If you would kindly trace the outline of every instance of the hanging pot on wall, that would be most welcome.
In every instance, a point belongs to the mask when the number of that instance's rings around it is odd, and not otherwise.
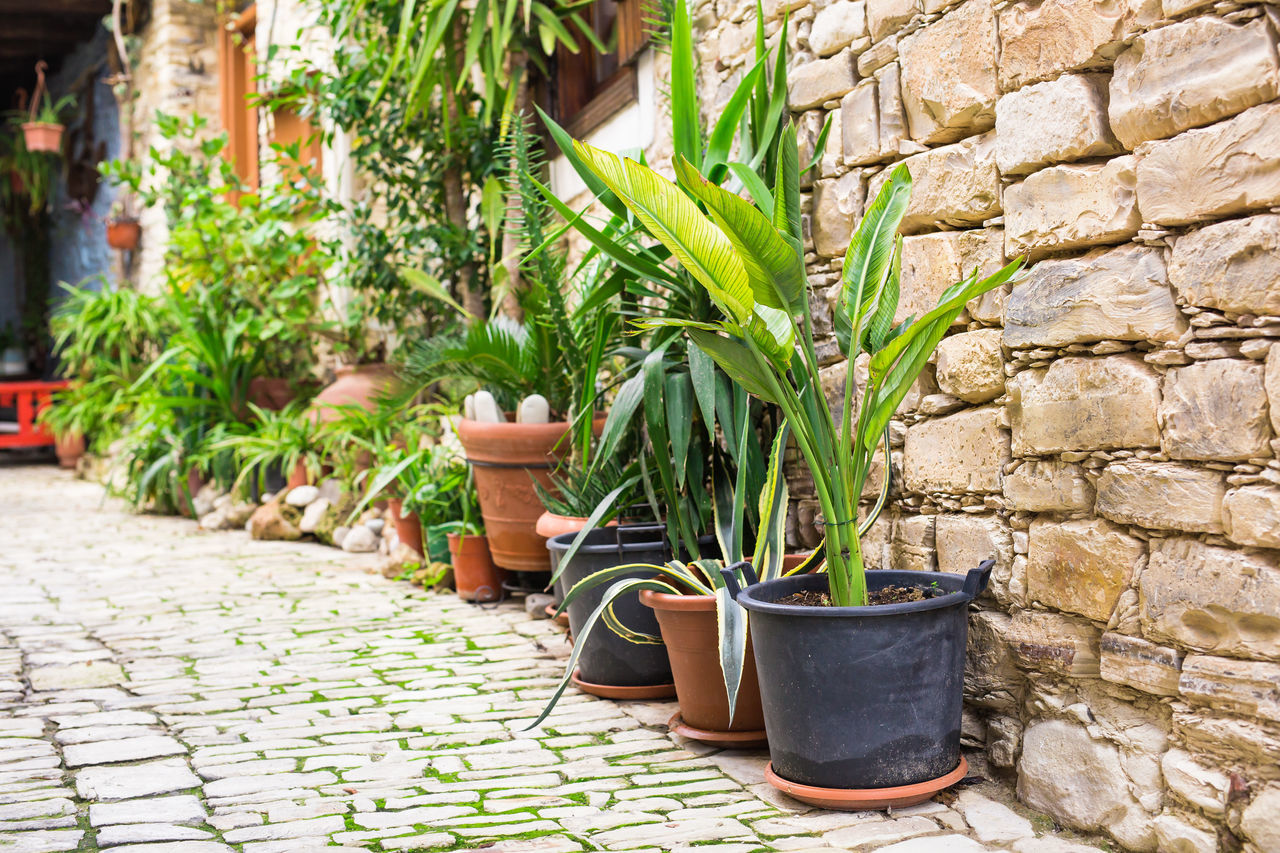
[[[41,122],[26,122],[21,124],[26,147],[30,152],[60,153],[65,126],[61,124]]]
[[[119,218],[106,221],[106,239],[109,246],[113,249],[124,251],[133,251],[139,246],[141,231],[140,223],[136,220],[129,218]]]
[[[771,761],[765,777],[774,787],[802,801],[827,808],[862,810],[916,804],[962,779],[968,769],[959,748],[969,602],[985,589],[994,561],[987,561],[967,574],[928,573],[932,595],[919,601],[873,606],[843,607],[806,606],[780,603],[795,592],[826,592],[829,578],[825,573],[786,577],[748,586],[735,596],[749,612]],[[921,586],[921,573],[908,571],[867,571],[866,578],[869,591],[891,586]]]

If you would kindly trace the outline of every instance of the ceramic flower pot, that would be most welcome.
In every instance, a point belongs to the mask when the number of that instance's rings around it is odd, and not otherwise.
[[[419,516],[415,513],[402,514],[403,505],[401,500],[397,498],[389,498],[388,503],[399,541],[415,550],[421,555],[425,555],[423,540],[423,531]]]
[[[485,602],[499,600],[503,594],[503,583],[506,573],[493,563],[486,537],[479,535],[461,536],[455,533],[448,533],[447,538],[454,574],[457,595],[464,600]]]
[[[109,246],[115,250],[130,251],[134,250],[139,246],[141,231],[140,225],[136,220],[128,219],[119,219],[106,222],[106,239]]]
[[[263,410],[279,411],[288,406],[296,397],[295,391],[288,379],[277,377],[258,376],[251,379],[248,385],[247,394],[247,400]]]
[[[61,468],[68,469],[75,469],[79,460],[85,452],[86,446],[84,436],[78,432],[72,432],[55,439],[55,451]]]
[[[394,385],[395,381],[394,367],[386,364],[367,364],[363,365],[348,365],[337,368],[335,381],[320,391],[312,401],[310,412],[312,417],[322,422],[336,419],[341,413],[337,407],[348,405],[360,406],[372,412],[376,407],[376,398]]]
[[[65,127],[61,124],[38,122],[26,122],[21,125],[27,149],[34,152],[59,153]]]
[[[806,606],[780,603],[795,592],[828,590],[827,574],[799,575],[752,585],[738,592],[737,602],[749,611],[771,761],[766,777],[775,787],[803,801],[828,808],[863,810],[918,803],[962,778],[966,768],[959,748],[968,605],[985,587],[993,562],[988,560],[965,576],[933,572],[927,577],[938,593],[919,601],[873,606],[845,607]],[[866,573],[868,588],[921,585],[920,572],[870,571]]]
[[[458,423],[457,434],[472,467],[486,532],[494,563],[508,570],[545,573],[550,571],[545,538],[537,533],[537,522],[545,511],[535,487],[535,482],[552,489],[551,470],[570,451],[568,435],[571,425],[567,422],[525,424],[521,423],[491,423],[464,419]],[[597,431],[603,427],[602,417],[594,422]]]

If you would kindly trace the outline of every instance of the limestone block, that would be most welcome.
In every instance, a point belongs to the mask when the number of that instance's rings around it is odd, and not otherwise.
[[[1144,692],[1162,696],[1178,696],[1178,685],[1182,664],[1182,656],[1176,649],[1157,645],[1141,639],[1112,632],[1102,634],[1100,642],[1100,677],[1107,681],[1128,686]]]
[[[1000,409],[990,406],[966,410],[944,417],[923,421],[910,427],[907,432],[904,455],[904,483],[907,490],[918,492],[939,492],[952,494],[975,493],[999,493],[1001,473],[1010,456],[1008,432],[1000,426]]]
[[[912,234],[945,226],[964,227],[979,225],[1001,213],[1000,186],[994,155],[994,133],[989,133],[954,144],[928,150],[907,158],[904,162],[913,179],[913,192],[901,226],[903,234]],[[869,205],[888,178],[891,171],[886,169],[871,180],[866,201]]]
[[[1121,242],[1135,236],[1143,220],[1138,211],[1135,172],[1136,158],[1131,155],[1115,158],[1103,164],[1059,166],[1042,170],[1007,188],[1004,194],[1006,245],[1006,256],[1013,257],[1024,253],[1036,258],[1050,252]]]
[[[1010,509],[1033,512],[1070,512],[1091,509],[1094,504],[1094,488],[1085,477],[1080,465],[1052,460],[1031,460],[1004,477],[1004,495]]]
[[[1154,850],[1154,835],[1149,825],[1149,816],[1131,790],[1119,749],[1108,741],[1094,737],[1080,724],[1059,719],[1042,719],[1031,722],[1024,734],[1022,755],[1018,767],[1018,797],[1030,807],[1049,814],[1075,828],[1110,831],[1126,846],[1136,850]]]
[[[898,519],[894,523],[890,541],[890,565],[893,570],[936,571],[935,534],[935,516],[907,516]]]
[[[1154,144],[1137,166],[1137,199],[1143,220],[1161,225],[1179,225],[1254,211],[1280,204],[1280,103],[1271,103],[1250,109],[1233,118],[1206,128],[1187,131],[1171,139]]]
[[[1244,545],[1280,549],[1280,489],[1268,486],[1249,485],[1228,492],[1223,501],[1223,522],[1227,538]]]
[[[813,191],[812,230],[815,252],[826,257],[836,257],[844,255],[863,208],[864,190],[861,173],[855,170],[835,179],[815,181]]]
[[[1191,460],[1243,460],[1270,455],[1270,430],[1267,401],[1264,385],[1264,366],[1253,361],[1229,359],[1213,359],[1170,370],[1165,379],[1160,414],[1163,427],[1162,448],[1171,458]]]
[[[971,403],[980,403],[994,399],[1004,392],[1005,382],[1000,329],[981,329],[944,338],[939,344],[936,354],[937,381],[942,391]]]
[[[1206,715],[1201,708],[1192,708],[1184,704],[1181,708],[1175,708],[1173,717],[1179,738],[1189,749],[1220,756],[1228,760],[1259,764],[1275,764],[1280,761],[1280,729],[1274,725],[1227,716]]]
[[[897,62],[889,62],[876,72],[879,107],[879,134],[881,155],[887,157],[896,156],[900,144],[908,138],[907,116],[901,88],[901,65]]]
[[[1280,785],[1271,784],[1254,794],[1253,799],[1244,810],[1241,817],[1241,827],[1246,836],[1257,845],[1259,850],[1280,850]]]
[[[866,5],[869,33],[872,40],[876,42],[895,32],[912,18],[919,10],[918,0],[867,0]]]
[[[1169,265],[1169,279],[1180,297],[1188,304],[1237,313],[1280,314],[1280,215],[1266,214],[1212,224],[1179,237],[1174,244]]]
[[[1046,0],[1038,4],[1030,0],[1003,8],[999,19],[1000,45],[999,77],[1002,90],[1009,91],[1031,83],[1052,78],[1066,71],[1106,67],[1118,51],[1124,39],[1143,26],[1155,22],[1160,16],[1160,0]]]
[[[280,500],[274,500],[257,508],[249,519],[249,531],[253,539],[262,540],[298,540],[304,535],[298,526],[303,512],[298,508],[287,504]]]
[[[1023,688],[1024,675],[1016,667],[1009,642],[1012,619],[1006,614],[993,611],[979,611],[971,614],[968,636],[965,676],[965,700],[981,707],[1009,712],[1017,711]]]
[[[1033,266],[1026,280],[1014,287],[1005,305],[1004,344],[1012,349],[1109,340],[1176,341],[1187,330],[1187,321],[1175,304],[1167,280],[1162,251],[1131,244],[1108,250],[1096,250],[1080,258],[1041,261]]]
[[[960,232],[939,232],[935,233],[904,237],[902,246],[899,302],[893,321],[896,326],[911,316],[918,318],[936,306],[939,297],[951,284],[963,277],[960,247]]]
[[[977,269],[982,277],[992,275],[1005,265],[1003,228],[993,227],[960,232],[959,244],[963,274],[967,274]],[[1007,284],[989,291],[965,304],[972,319],[987,323],[998,324],[1002,322],[1005,302],[1012,285]]]
[[[1223,547],[1213,546],[1191,538],[1183,537],[1152,541],[1149,565],[1139,579],[1140,615],[1144,636],[1155,641],[1172,641],[1197,650],[1227,655],[1280,658],[1280,570],[1274,553],[1250,554]]]
[[[1269,350],[1264,369],[1264,387],[1267,393],[1271,424],[1274,432],[1280,435],[1280,347],[1273,346]]]
[[[1119,153],[1124,150],[1111,131],[1107,116],[1107,76],[1102,74],[1065,75],[1055,80],[1035,84],[1002,96],[996,104],[997,162],[1002,174],[1013,175],[1029,173],[1047,165]]]
[[[1013,617],[1009,640],[1015,660],[1026,669],[1064,677],[1097,677],[1099,673],[1099,640],[1100,630],[1086,621],[1044,611],[1020,610]]]
[[[1169,788],[1190,804],[1199,807],[1211,815],[1222,815],[1225,811],[1226,800],[1230,786],[1229,776],[1222,771],[1206,766],[1189,753],[1181,749],[1174,748],[1167,751],[1161,758],[1161,768]],[[1192,663],[1193,657],[1186,662]]]
[[[1185,853],[1219,853],[1218,837],[1215,832],[1197,827],[1184,817],[1169,813],[1165,813],[1156,817],[1152,823],[1157,849]]]
[[[1157,415],[1160,399],[1160,381],[1157,372],[1132,353],[1098,358],[1068,357],[1056,361],[1045,370],[1025,370],[1014,377],[1007,383],[1013,438],[1013,453],[1023,455],[1130,448],[1157,447],[1160,443]]]
[[[1117,138],[1130,150],[1142,141],[1167,138],[1189,128],[1204,126],[1276,98],[1280,91],[1280,62],[1277,58],[1275,32],[1266,16],[1238,26],[1211,15],[1155,29],[1136,38],[1131,47],[1117,57],[1110,89],[1110,119]]]
[[[951,142],[994,127],[997,92],[996,69],[997,40],[994,14],[990,0],[968,0],[941,18],[903,39],[899,51],[902,74],[902,92],[912,139],[926,143]]]
[[[1172,463],[1158,463],[1133,460],[1112,463],[1103,471],[1097,482],[1097,511],[1099,515],[1122,524],[1133,524],[1152,529],[1169,529],[1197,532],[1219,533],[1223,531],[1223,501],[1226,491],[1225,475],[1221,472]]]
[[[1146,544],[1105,520],[1097,519],[1060,522],[1038,518],[1031,523],[1027,567],[1027,590],[1030,597],[1048,606],[1103,622],[1109,619],[1117,601],[1146,555]]]
[[[1006,522],[994,515],[943,514],[936,517],[935,532],[937,568],[941,571],[959,574],[965,574],[984,560],[992,559],[996,560],[987,589],[1000,602],[1006,604],[1011,600],[1010,583],[1014,553],[1011,532]]]
[[[839,177],[844,171],[843,167],[843,152],[842,131],[843,125],[840,108],[836,108],[829,113],[827,117],[830,122],[828,134],[818,168],[822,177],[827,178]]]
[[[800,64],[789,75],[789,102],[792,110],[799,112],[820,106],[827,101],[839,99],[853,88],[857,81],[854,53],[846,49],[832,57]]]
[[[1237,715],[1280,722],[1280,664],[1251,661],[1242,661],[1204,655],[1190,655],[1185,660],[1179,686],[1183,698],[1194,704],[1205,705]]]
[[[867,36],[866,8],[863,0],[838,0],[817,13],[812,23],[809,39],[810,46],[816,54],[823,57],[832,55],[854,42]]]
[[[873,163],[881,159],[878,85],[875,79],[863,80],[841,100],[842,138],[843,161],[848,165],[863,165]]]

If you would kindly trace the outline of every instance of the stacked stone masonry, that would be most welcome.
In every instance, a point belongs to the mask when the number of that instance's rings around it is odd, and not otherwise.
[[[788,14],[792,107],[805,146],[831,121],[827,151],[806,181],[807,258],[818,330],[830,330],[830,306],[849,235],[896,163],[908,165],[916,187],[905,221],[901,320],[926,308],[959,275],[1027,255],[1030,267],[1019,283],[972,302],[905,403],[891,433],[894,473],[891,510],[871,531],[864,551],[871,566],[962,572],[987,556],[998,560],[991,591],[973,614],[965,737],[984,743],[991,763],[1016,777],[1022,800],[1071,826],[1108,833],[1126,850],[1280,850],[1280,214],[1280,11],[1271,5],[1199,0],[856,0],[767,0],[766,31],[775,41]],[[751,60],[754,2],[721,0],[697,6],[709,103],[719,102]],[[796,472],[789,535],[793,546],[813,546],[821,518],[806,477]],[[828,391],[846,375],[837,348],[822,343]]]

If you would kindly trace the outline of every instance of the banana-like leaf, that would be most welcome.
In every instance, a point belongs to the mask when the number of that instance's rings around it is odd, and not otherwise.
[[[626,208],[595,174],[591,171],[574,150],[573,139],[566,131],[539,107],[535,104],[535,108],[543,121],[553,139],[570,164],[592,193],[610,212],[621,219],[626,219]]]
[[[670,249],[683,265],[705,289],[720,309],[739,324],[746,325],[753,314],[754,300],[746,271],[729,238],[700,212],[692,200],[674,184],[639,163],[576,141],[574,146],[581,158],[642,222],[652,235]]]
[[[682,155],[696,164],[701,164],[701,124],[697,88],[691,17],[685,0],[676,0],[670,23],[670,49],[671,65],[669,74],[671,119],[673,126],[672,135],[675,153]]]
[[[751,196],[758,209],[772,222],[774,214],[774,198],[765,183],[755,171],[744,164],[739,162],[729,162],[728,169],[740,180]]]
[[[897,288],[892,286],[886,294],[886,285],[891,273],[897,232],[910,200],[912,181],[906,166],[901,164],[896,167],[861,221],[852,238],[844,260],[843,282],[837,306],[841,328],[840,338],[845,348],[844,353],[849,358],[856,356],[855,348],[862,345],[864,335],[870,330],[878,330],[881,341],[890,327],[897,308]]]
[[[752,94],[756,81],[765,71],[763,56],[743,77],[723,109],[708,139],[706,157],[703,162],[701,171],[709,176],[718,171],[722,177],[727,160],[739,125]]]
[[[794,315],[803,309],[806,280],[803,258],[782,238],[769,220],[749,202],[703,178],[687,161],[677,157],[675,167],[680,184],[707,207],[714,221],[729,239],[741,260],[747,274],[755,302]]]
[[[785,372],[790,364],[795,351],[795,326],[792,316],[784,311],[757,304],[755,308],[755,314],[747,328],[752,340],[757,344],[779,370]]]
[[[748,612],[734,601],[727,588],[721,585],[715,591],[719,650],[721,667],[726,689],[730,725],[734,716],[743,673],[748,632]]]
[[[586,644],[585,640],[615,599],[624,594],[647,589],[673,594],[681,594],[681,590],[663,581],[648,579],[636,579],[632,578],[619,581],[605,591],[601,602],[585,622],[580,633],[575,639],[573,650],[568,660],[564,676],[538,718],[523,730],[527,731],[537,727],[549,716],[570,682],[578,660]]]
[[[712,358],[725,373],[749,393],[767,402],[778,403],[765,372],[757,363],[754,355],[747,346],[732,338],[723,337],[713,332],[689,327],[688,333],[696,345]]]
[[[780,136],[777,157],[774,199],[775,204],[774,223],[777,230],[790,235],[798,242],[802,240],[799,182],[799,157],[795,126],[789,121]]]
[[[790,423],[784,420],[776,435],[769,457],[765,487],[759,499],[760,528],[758,532],[756,549],[752,562],[760,581],[771,580],[781,576],[785,546],[785,530],[789,493],[784,471],[784,458]]]

